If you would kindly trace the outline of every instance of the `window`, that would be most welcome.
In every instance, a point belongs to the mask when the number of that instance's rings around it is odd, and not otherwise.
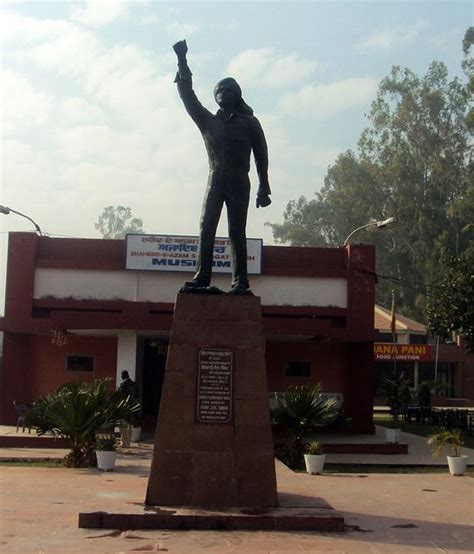
[[[377,336],[377,342],[392,343],[394,342],[394,338],[392,334],[390,333],[379,332]],[[397,335],[395,335],[395,342],[397,342]]]
[[[428,343],[428,339],[427,335],[410,334],[409,336],[409,340],[410,344],[426,344]]]
[[[285,372],[286,376],[291,377],[311,377],[311,362],[303,361],[289,361]]]
[[[94,358],[91,356],[77,356],[71,355],[73,356],[67,356],[67,368],[66,366],[67,371],[82,372],[94,372]]]

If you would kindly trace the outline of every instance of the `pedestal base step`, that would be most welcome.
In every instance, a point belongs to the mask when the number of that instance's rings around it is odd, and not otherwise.
[[[240,508],[220,510],[189,508],[173,508],[148,507],[144,509],[153,513],[132,513],[86,512],[79,514],[79,528],[111,529],[118,530],[142,529],[193,530],[226,530],[313,531],[327,532],[344,530],[344,517],[330,508],[309,506],[305,507],[297,507],[253,508],[246,509]]]

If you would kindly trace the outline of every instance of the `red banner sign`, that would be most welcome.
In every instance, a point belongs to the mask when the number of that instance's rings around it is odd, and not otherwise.
[[[374,359],[378,361],[389,360],[412,361],[432,361],[431,349],[431,345],[427,344],[403,344],[381,343],[374,343]]]

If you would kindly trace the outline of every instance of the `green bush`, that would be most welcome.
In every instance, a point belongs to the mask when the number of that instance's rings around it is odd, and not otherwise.
[[[272,420],[288,433],[288,440],[286,446],[286,458],[292,466],[298,466],[302,459],[305,448],[303,441],[303,436],[317,427],[328,425],[337,419],[341,410],[341,404],[336,398],[326,398],[322,396],[322,385],[319,383],[312,386],[305,386],[293,387],[278,401],[278,405],[272,412]]]
[[[35,427],[40,435],[50,431],[54,436],[65,438],[70,441],[71,449],[64,459],[64,464],[68,467],[94,467],[96,463],[94,452],[96,445],[96,435],[101,430],[129,423],[140,409],[140,405],[129,397],[125,397],[122,393],[111,389],[111,379],[102,379],[91,383],[77,382],[71,382],[64,385],[55,392],[38,398],[35,402],[26,417],[28,425]]]
[[[95,451],[115,451],[118,444],[118,440],[113,432],[104,433],[100,432],[96,435],[96,440]]]
[[[427,443],[433,447],[433,453],[434,457],[438,458],[444,449],[448,450],[450,456],[457,457],[461,456],[461,447],[463,443],[461,437],[461,430],[443,430],[430,435],[427,440]]]
[[[315,441],[313,441],[306,445],[306,454],[313,455],[319,455],[323,454],[323,447],[322,443]]]
[[[409,387],[411,381],[405,378],[403,372],[395,374],[391,379],[386,379],[384,383],[384,395],[390,408],[392,427],[397,427],[399,418],[403,410],[411,401],[411,393]]]

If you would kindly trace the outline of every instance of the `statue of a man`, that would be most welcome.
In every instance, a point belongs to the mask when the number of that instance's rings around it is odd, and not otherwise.
[[[254,154],[259,181],[256,207],[267,207],[271,202],[270,196],[271,192],[268,180],[268,157],[266,140],[261,126],[252,109],[243,101],[241,88],[233,78],[226,78],[218,82],[213,93],[220,108],[215,115],[202,106],[192,88],[192,74],[188,66],[186,56],[188,50],[186,40],[176,42],[173,47],[178,59],[178,72],[175,80],[181,98],[187,111],[201,132],[209,158],[209,178],[203,204],[200,227],[200,238],[196,271],[193,280],[185,284],[183,291],[188,292],[209,287],[211,279],[214,242],[222,207],[226,204],[228,220],[228,230],[231,248],[233,276],[231,294],[250,294],[247,270],[246,223],[250,193],[250,183],[248,175],[250,167],[250,154],[252,149]]]

